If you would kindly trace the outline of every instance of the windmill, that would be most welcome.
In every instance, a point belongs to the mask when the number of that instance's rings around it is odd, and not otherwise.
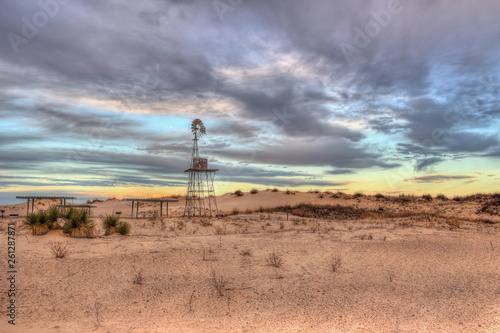
[[[215,172],[219,169],[208,169],[208,159],[199,156],[198,143],[199,139],[206,133],[206,129],[202,121],[197,118],[191,123],[191,131],[194,136],[191,163],[190,168],[184,171],[189,173],[189,177],[184,216],[190,217],[195,216],[212,216],[212,212],[215,210],[216,215],[218,212],[214,187]]]

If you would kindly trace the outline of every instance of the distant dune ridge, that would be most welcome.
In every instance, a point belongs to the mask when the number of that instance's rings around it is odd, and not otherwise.
[[[93,238],[70,238],[62,229],[50,230],[42,236],[34,236],[23,224],[26,204],[0,206],[6,216],[0,223],[2,233],[1,252],[6,253],[6,224],[13,221],[17,226],[17,317],[15,326],[7,325],[5,317],[0,327],[7,327],[7,332],[334,332],[500,332],[500,258],[499,217],[500,194],[480,194],[466,197],[398,196],[351,194],[313,191],[309,192],[259,190],[250,192],[228,193],[217,198],[221,218],[194,217],[190,219],[182,217],[185,202],[183,197],[169,206],[169,217],[158,217],[158,203],[144,203],[139,207],[139,219],[130,219],[131,202],[114,199],[92,202]],[[105,228],[100,217],[111,216],[116,212],[121,212],[120,220],[130,223],[130,233],[126,236],[110,232],[119,222],[111,218]],[[54,202],[39,199],[36,209],[47,209]],[[7,304],[7,293],[0,293],[0,304]]]

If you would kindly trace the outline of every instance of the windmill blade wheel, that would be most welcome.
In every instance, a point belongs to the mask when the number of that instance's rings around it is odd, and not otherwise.
[[[191,127],[191,128],[193,135],[196,135],[197,131],[199,131],[200,135],[206,134],[206,129],[202,121],[201,120],[197,118],[198,119],[193,120]]]

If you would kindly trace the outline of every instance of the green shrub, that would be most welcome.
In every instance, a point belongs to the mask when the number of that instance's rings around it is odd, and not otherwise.
[[[61,213],[59,209],[56,205],[51,205],[46,211],[46,215],[48,222],[47,224],[50,229],[57,229],[61,226],[57,223],[58,218],[61,217]]]
[[[69,217],[66,221],[63,227],[63,231],[70,234],[71,237],[80,238],[92,238],[94,234],[94,226],[90,218],[90,213],[85,209],[73,209]]]
[[[63,217],[65,219],[70,219],[73,214],[76,210],[75,208],[70,206],[71,207],[67,207],[63,209],[65,210],[61,213],[61,217]]]
[[[105,231],[105,235],[110,235],[116,232],[118,232],[118,227],[120,223],[120,219],[119,216],[115,215],[110,215],[106,214],[105,216],[101,216],[102,221],[103,223],[103,227]]]
[[[47,213],[44,211],[39,211],[37,212],[28,214],[25,220],[24,221],[24,225],[25,225],[31,229],[31,232],[33,236],[43,235],[49,231],[50,229],[50,222],[49,224]]]
[[[426,194],[422,195],[422,198],[428,201],[432,201],[433,199],[431,195],[429,194]]]
[[[128,235],[130,233],[131,227],[129,223],[125,222],[120,222],[117,227],[117,230],[119,234],[124,235]]]
[[[449,199],[443,194],[438,194],[436,197],[437,199],[445,201]]]

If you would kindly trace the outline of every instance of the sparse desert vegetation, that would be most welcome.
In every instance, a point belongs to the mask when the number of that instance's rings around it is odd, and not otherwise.
[[[101,331],[155,330],[175,332],[177,323],[190,323],[193,332],[205,332],[209,326],[224,333],[228,327],[246,327],[256,332],[278,331],[284,327],[299,327],[305,332],[346,331],[370,317],[375,331],[396,330],[402,322],[413,331],[422,330],[422,322],[432,322],[434,332],[488,332],[498,327],[498,271],[500,217],[497,212],[499,196],[480,194],[449,200],[435,198],[428,200],[420,195],[355,195],[338,192],[298,192],[292,196],[270,190],[240,197],[229,195],[219,200],[220,217],[182,218],[182,202],[172,205],[169,217],[160,217],[154,204],[141,204],[141,218],[131,219],[123,213],[119,219],[113,211],[127,212],[127,203],[116,201],[96,202],[97,208],[90,215],[70,207],[57,215],[48,202],[40,206],[46,210],[16,220],[27,227],[19,229],[20,280],[27,286],[41,292],[20,292],[22,332],[34,333],[32,327],[44,333],[58,326],[62,332],[74,327],[95,329],[97,321]],[[128,230],[129,237],[103,237],[118,232],[120,223],[125,222],[133,227]],[[130,313],[143,313],[155,325],[136,320]],[[51,310],[68,307],[75,309],[70,319],[65,313]],[[91,237],[79,231],[82,226],[93,226]],[[73,229],[79,239],[69,237]],[[64,224],[61,230],[53,224]],[[93,297],[73,297],[87,294]],[[252,319],[256,313],[260,319]]]

